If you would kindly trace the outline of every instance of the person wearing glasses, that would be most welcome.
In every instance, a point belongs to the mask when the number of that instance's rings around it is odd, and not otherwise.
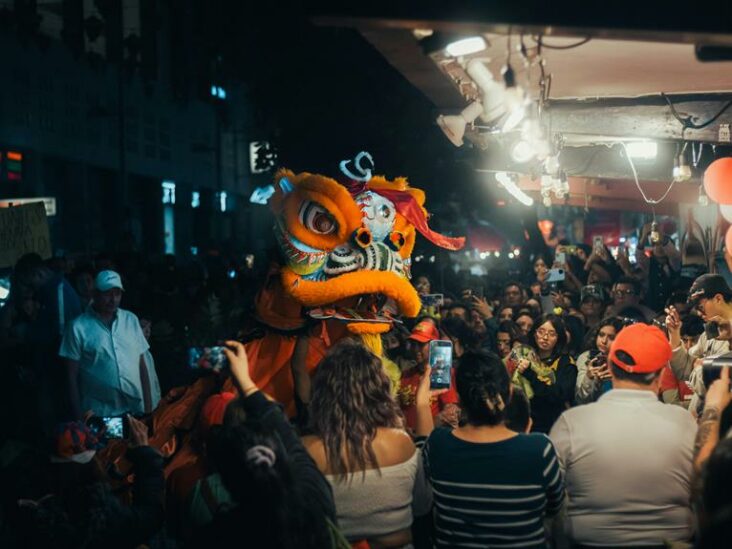
[[[536,351],[541,363],[536,364],[524,359],[519,361],[517,368],[518,372],[529,384],[532,393],[531,404],[533,431],[548,433],[554,423],[564,410],[572,406],[574,399],[577,374],[577,369],[571,357],[566,354],[567,332],[563,321],[558,315],[547,314],[537,321],[529,337],[529,341]]]
[[[623,316],[621,313],[623,309],[630,308],[638,309],[642,312],[646,322],[650,323],[657,315],[655,311],[640,303],[641,299],[641,290],[640,283],[634,278],[623,276],[618,279],[614,285],[611,293],[613,300],[613,304],[605,311],[605,316]]]

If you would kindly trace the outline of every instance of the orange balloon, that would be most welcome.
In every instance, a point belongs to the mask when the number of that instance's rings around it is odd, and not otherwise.
[[[711,163],[705,172],[703,181],[706,194],[714,201],[720,204],[732,204],[732,156],[718,159]]]
[[[730,226],[727,231],[725,237],[725,242],[726,250],[728,254],[732,254],[732,226]]]

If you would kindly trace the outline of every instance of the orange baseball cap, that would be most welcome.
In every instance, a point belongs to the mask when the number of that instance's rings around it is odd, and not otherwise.
[[[423,320],[416,325],[408,338],[423,343],[440,339],[440,335],[434,323],[429,320]]]
[[[630,373],[646,374],[656,372],[668,364],[672,356],[672,349],[666,336],[658,327],[640,323],[636,323],[621,330],[610,347],[609,360],[620,368]],[[618,358],[618,351],[626,353],[632,360]]]

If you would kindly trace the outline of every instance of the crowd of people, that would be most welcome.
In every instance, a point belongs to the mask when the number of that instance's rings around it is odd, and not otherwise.
[[[3,425],[0,455],[3,489],[0,545],[11,547],[196,547],[236,541],[257,547],[727,547],[732,516],[729,371],[712,360],[731,351],[732,291],[723,276],[682,265],[681,255],[668,238],[632,259],[621,249],[615,258],[606,247],[564,244],[523,255],[532,268],[527,278],[500,281],[468,275],[437,284],[428,272],[416,273],[412,281],[424,304],[418,317],[398,322],[382,337],[384,356],[375,356],[359,339],[345,339],[331,346],[311,377],[294,374],[298,416],[290,417],[253,383],[241,336],[262,330],[250,315],[257,277],[248,266],[211,257],[182,267],[170,256],[157,266],[100,256],[74,266],[30,255],[20,259],[12,274],[11,297],[0,311],[0,345],[3,349],[4,409],[14,420]],[[205,401],[173,463],[151,441],[149,414],[165,406],[168,389],[202,378],[217,384],[230,373],[236,390],[218,391]],[[224,339],[229,371],[202,373],[188,368],[184,348]],[[449,387],[433,388],[431,350],[435,341],[449,342],[452,352]],[[127,454],[111,461],[111,428],[106,419],[124,417]],[[292,370],[307,347],[298,339]]]

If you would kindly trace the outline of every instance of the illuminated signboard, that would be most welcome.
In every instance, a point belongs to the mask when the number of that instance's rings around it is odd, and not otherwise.
[[[0,199],[0,208],[6,208],[39,202],[43,202],[45,207],[47,217],[56,216],[56,201],[55,197],[36,197],[34,198],[14,198]]]

